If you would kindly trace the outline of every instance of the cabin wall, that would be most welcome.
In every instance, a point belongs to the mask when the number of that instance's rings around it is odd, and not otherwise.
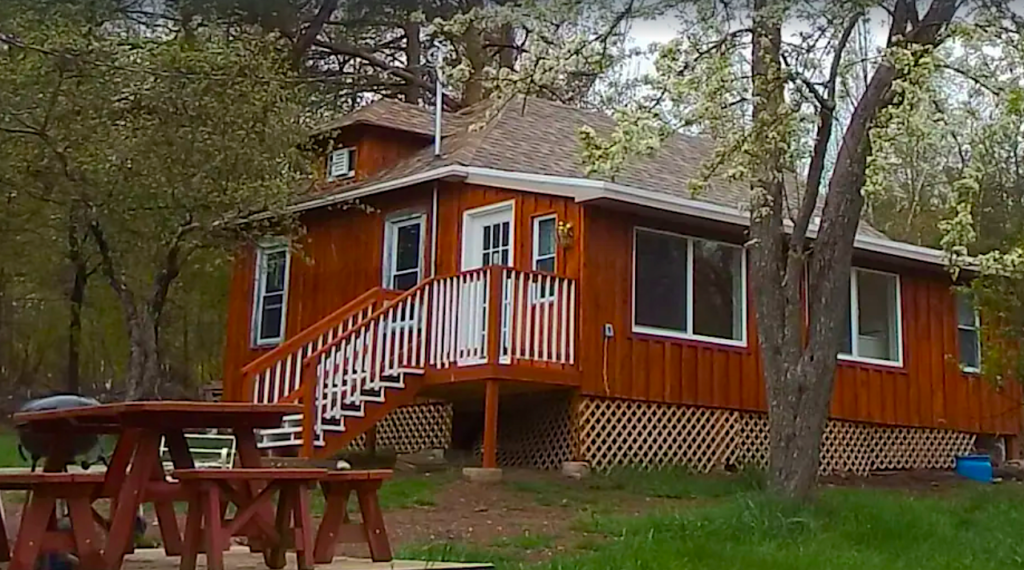
[[[432,198],[432,186],[424,185],[364,199],[358,206],[324,208],[305,213],[300,219],[305,231],[295,242],[296,250],[292,253],[287,291],[286,338],[291,337],[370,289],[381,285],[383,279],[382,258],[385,218],[394,212],[419,210],[430,213]],[[253,347],[251,332],[255,279],[255,248],[246,246],[236,254],[230,291],[224,357],[225,390],[237,381],[241,368],[273,347]],[[431,226],[428,219],[424,238],[429,245]],[[429,267],[429,246],[425,248],[425,267]]]
[[[665,229],[692,236],[726,239],[694,224],[681,224],[594,207],[584,208],[585,244],[581,287],[580,360],[583,394],[747,410],[766,410],[766,401],[756,340],[753,300],[748,277],[748,347],[737,347],[632,332],[632,266],[633,228],[637,225]],[[904,342],[904,368],[895,368],[840,361],[831,408],[833,418],[895,425],[946,428],[982,433],[1019,433],[1021,392],[1014,383],[998,390],[981,378],[961,373],[957,363],[955,301],[944,273],[902,272],[901,277],[902,327]],[[604,347],[602,324],[611,322],[616,334]]]
[[[292,255],[287,293],[286,338],[293,336],[365,292],[383,283],[382,263],[385,219],[393,213],[419,210],[427,214],[424,242],[424,274],[429,277],[432,271],[431,248],[433,183],[366,198],[360,202],[367,207],[325,208],[306,213],[300,219],[306,231],[297,241],[298,251]],[[514,199],[515,208],[513,261],[517,269],[530,269],[532,257],[532,223],[535,216],[555,213],[559,220],[571,223],[579,236],[580,208],[570,199],[464,184],[460,182],[438,182],[437,275],[451,275],[461,270],[462,224],[465,211]],[[251,341],[251,325],[255,278],[255,249],[248,247],[240,250],[235,259],[229,299],[224,366],[225,389],[236,384],[242,367],[273,347],[254,348]],[[578,278],[580,267],[579,244],[559,250],[556,265],[558,275]]]

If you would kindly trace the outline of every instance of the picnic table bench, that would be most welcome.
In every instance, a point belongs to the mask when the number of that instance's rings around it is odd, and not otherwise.
[[[391,476],[391,471],[328,471],[321,469],[263,468],[253,430],[278,425],[285,414],[295,413],[295,404],[262,405],[185,402],[135,402],[14,415],[15,422],[24,429],[55,435],[42,472],[0,474],[0,489],[30,491],[13,555],[0,518],[0,561],[11,561],[8,570],[33,570],[40,555],[46,552],[73,552],[88,570],[118,570],[133,546],[134,519],[141,503],[153,503],[167,555],[182,555],[181,568],[194,570],[198,553],[205,552],[210,570],[223,568],[223,554],[233,536],[247,536],[251,551],[262,552],[269,568],[283,568],[285,550],[295,550],[302,570],[332,561],[337,543],[367,543],[374,561],[391,561],[391,552],[377,496],[381,484]],[[118,434],[118,441],[105,473],[61,473],[68,460],[66,430]],[[215,428],[230,430],[237,440],[236,469],[197,469],[186,441],[185,430]],[[313,529],[307,488],[318,483],[324,492],[326,508],[319,529]],[[189,506],[184,535],[180,532],[172,503],[188,501]],[[56,501],[67,503],[70,526],[57,528]],[[363,522],[351,522],[346,504],[355,492]],[[101,516],[92,504],[99,499],[111,499],[110,517]],[[169,452],[173,469],[169,474],[160,457],[165,448]],[[233,518],[226,518],[227,503],[237,506]],[[278,494],[276,512],[271,499]]]

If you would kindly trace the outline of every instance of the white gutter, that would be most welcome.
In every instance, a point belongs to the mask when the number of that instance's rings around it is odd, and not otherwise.
[[[348,192],[326,196],[295,204],[287,209],[290,214],[337,204],[368,196],[422,183],[443,179],[458,178],[466,178],[466,168],[460,165],[450,165],[428,171],[393,180],[373,184]]]
[[[297,212],[326,206],[429,181],[444,179],[462,179],[467,183],[568,197],[580,203],[603,199],[613,200],[745,227],[749,225],[749,214],[738,208],[633,187],[611,182],[583,178],[555,176],[458,165],[450,165],[402,178],[370,185],[347,193],[329,196],[294,205],[289,211]],[[854,247],[859,250],[941,266],[946,266],[945,252],[939,250],[871,236],[860,236],[855,239]],[[809,238],[817,235],[816,226],[808,230]]]

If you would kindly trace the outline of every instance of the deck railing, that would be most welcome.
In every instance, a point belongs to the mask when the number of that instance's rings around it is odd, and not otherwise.
[[[535,362],[575,365],[576,337],[576,281],[554,275],[491,266],[446,277],[433,277],[402,293],[375,290],[364,295],[249,365],[242,371],[252,402],[300,401],[308,406],[302,429],[304,447],[323,440],[324,431],[345,431],[344,417],[362,416],[366,402],[385,402],[387,389],[402,389],[405,374],[484,364],[505,365]]]
[[[273,403],[281,401],[297,391],[301,384],[302,360],[358,325],[389,299],[397,294],[378,287],[363,294],[244,367],[241,372],[243,394],[249,395],[254,403]]]

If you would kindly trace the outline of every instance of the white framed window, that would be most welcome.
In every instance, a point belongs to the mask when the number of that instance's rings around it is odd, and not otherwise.
[[[903,366],[900,282],[899,276],[895,274],[853,267],[850,278],[850,300],[845,315],[845,329],[839,355],[841,359],[888,365]]]
[[[554,274],[557,268],[557,253],[556,242],[557,220],[556,215],[546,215],[533,218],[532,245],[532,261],[531,268],[535,271]],[[542,276],[535,276],[531,279],[540,280],[531,285],[531,300],[535,302],[553,301],[555,297],[555,284],[553,278]],[[545,286],[544,281],[548,281]]]
[[[335,180],[353,177],[355,174],[355,148],[347,147],[348,148],[335,149],[328,155],[326,168],[327,176],[327,180]]]
[[[965,372],[975,373],[980,371],[981,361],[980,317],[972,298],[967,294],[958,292],[956,296],[957,316],[957,326],[959,357],[960,368]]]
[[[255,283],[255,295],[252,320],[253,340],[254,346],[269,346],[279,344],[284,338],[290,256],[288,245],[283,242],[258,247],[257,252]]]
[[[423,253],[426,219],[424,213],[416,213],[397,216],[385,221],[384,251],[383,255],[384,263],[384,273],[383,286],[388,289],[405,290],[413,288],[423,279]]]
[[[532,270],[552,273],[556,272],[557,262],[556,235],[557,231],[557,219],[556,215],[537,216],[533,221]]]
[[[636,227],[634,234],[633,330],[637,332],[708,341],[746,347],[746,266],[744,249],[735,245]]]

